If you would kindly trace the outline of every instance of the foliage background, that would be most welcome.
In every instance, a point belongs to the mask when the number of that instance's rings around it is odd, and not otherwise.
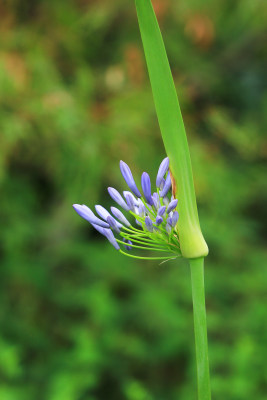
[[[73,212],[72,203],[112,205],[105,187],[126,188],[117,166],[120,158],[128,162],[137,178],[145,170],[155,176],[158,164],[164,156],[140,40],[133,0],[13,1],[0,1],[1,26],[0,77],[0,216],[1,300],[0,367],[0,399],[5,400],[167,400],[196,398],[192,310],[189,270],[185,262],[170,262],[160,266],[152,262],[136,262],[122,257],[84,221]],[[202,227],[211,251],[206,261],[206,286],[213,399],[218,400],[267,399],[266,241],[267,237],[266,189],[267,126],[266,55],[266,2],[259,0],[179,1],[155,0],[154,5],[160,22],[179,95],[190,143]]]

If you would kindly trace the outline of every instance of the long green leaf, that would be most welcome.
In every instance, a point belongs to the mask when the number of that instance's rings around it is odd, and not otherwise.
[[[176,189],[175,195],[179,200],[178,205],[178,209],[180,216],[178,224],[178,231],[180,239],[181,248],[183,256],[187,258],[194,258],[204,256],[208,254],[208,248],[201,231],[199,223],[196,201],[190,156],[185,129],[175,88],[164,44],[155,14],[150,0],[135,0],[139,24],[150,78],[155,105],[159,123],[166,152],[170,160],[170,166],[172,175],[174,180],[173,185]]]

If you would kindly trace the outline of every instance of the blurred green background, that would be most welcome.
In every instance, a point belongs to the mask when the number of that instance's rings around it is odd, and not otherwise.
[[[122,191],[126,188],[119,170],[119,160],[123,159],[130,165],[138,183],[143,170],[155,175],[160,161],[165,156],[156,117],[140,39],[133,0],[70,0],[0,1],[1,26],[0,31],[0,251],[1,267],[0,399],[8,400],[196,400],[196,378],[190,278],[187,262],[172,261],[159,266],[157,262],[134,261],[118,254],[112,246],[73,211],[71,203],[113,205],[105,188],[111,185]],[[162,30],[181,104],[190,144],[202,228],[210,248],[210,254],[206,261],[206,285],[213,400],[267,400],[267,271],[266,267],[267,211],[266,159],[267,155],[267,98],[266,81],[267,57],[266,2],[259,0],[180,1],[154,0],[154,5]]]

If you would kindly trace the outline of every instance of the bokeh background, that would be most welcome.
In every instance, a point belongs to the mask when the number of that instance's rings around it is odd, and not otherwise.
[[[125,184],[119,170],[119,160],[123,159],[130,165],[138,183],[143,170],[155,175],[160,161],[165,156],[155,112],[140,39],[133,0],[53,0],[5,1],[0,1],[0,220],[0,289],[0,399],[5,400],[181,400],[196,399],[195,361],[190,276],[187,263],[174,261],[160,265],[156,262],[135,261],[122,256],[72,210],[72,203],[101,204],[108,207],[112,204],[106,189],[109,185],[125,191]],[[206,285],[213,400],[267,400],[267,271],[266,267],[267,211],[266,159],[267,155],[267,98],[266,81],[267,57],[266,2],[262,0],[205,0],[154,0],[154,5],[162,30],[180,100],[190,144],[202,228],[210,248],[210,254],[206,261]]]

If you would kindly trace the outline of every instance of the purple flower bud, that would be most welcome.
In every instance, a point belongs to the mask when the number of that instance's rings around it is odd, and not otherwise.
[[[78,214],[83,218],[90,222],[91,224],[95,224],[102,227],[103,228],[109,228],[109,225],[105,222],[96,217],[89,207],[88,207],[84,205],[74,204],[73,207]]]
[[[158,216],[163,216],[166,210],[166,206],[161,206],[158,211]]]
[[[163,189],[160,193],[161,198],[162,197],[165,197],[169,191],[171,187],[171,181],[170,172],[168,172],[168,173],[165,184],[164,185]]]
[[[167,225],[168,223],[171,227],[172,225],[172,218],[170,215],[167,219]]]
[[[121,249],[120,248],[111,230],[109,229],[102,228],[95,224],[92,224],[93,227],[100,233],[106,237],[109,241],[115,248],[117,250]]]
[[[128,246],[125,246],[126,250],[131,251],[132,249],[131,244],[132,246],[132,243],[129,239],[128,241]]]
[[[159,168],[156,180],[156,186],[159,187],[160,187],[161,183],[164,178],[164,176],[167,171],[169,167],[169,159],[167,156],[161,163]]]
[[[141,211],[141,215],[142,214],[146,212],[146,210],[145,206],[143,202],[139,197],[138,202],[138,206],[137,204],[138,212],[139,214]]]
[[[172,230],[171,226],[167,223],[165,228],[167,233],[170,234]]]
[[[129,222],[121,211],[115,207],[113,207],[112,205],[111,210],[113,214],[120,222],[128,227],[130,227],[131,226]]]
[[[107,221],[108,216],[109,217],[113,218],[109,212],[103,207],[100,205],[96,205],[95,208],[99,216]],[[117,225],[118,228],[121,228],[122,226],[121,224],[116,221],[115,221]]]
[[[124,179],[129,187],[132,191],[137,197],[141,197],[141,195],[137,187],[133,178],[133,176],[129,167],[125,162],[121,161],[120,162],[120,169]]]
[[[179,213],[176,211],[174,211],[172,217],[172,226],[175,227],[178,221],[179,217]]]
[[[134,199],[132,195],[127,193],[125,196],[126,200],[128,206],[131,211],[135,212],[135,208]]]
[[[145,198],[148,204],[152,206],[153,204],[154,206],[153,200],[151,194],[151,183],[150,178],[148,174],[149,173],[144,172],[142,175],[141,179],[141,183],[144,195]]]
[[[121,249],[120,248],[114,236],[113,232],[109,229],[107,229],[105,233],[105,235],[109,241],[115,248],[117,250]]]
[[[145,223],[147,228],[149,232],[153,232],[153,224],[151,219],[149,218],[151,217],[146,216],[145,219]]]
[[[165,196],[163,199],[163,204],[166,205],[167,208],[169,204],[169,200],[168,197]]]
[[[154,192],[156,193],[153,193],[152,197],[155,208],[158,209],[160,205],[160,201],[158,193]]]
[[[146,213],[146,209],[143,203],[141,204],[140,202],[138,209],[138,214],[140,217],[144,217]]]
[[[142,226],[142,223],[140,221],[136,219],[135,221],[137,225]]]
[[[139,199],[140,201],[139,197],[137,200],[135,197],[130,191],[123,191],[123,194],[126,199],[126,194],[129,194],[133,199],[134,205],[137,206],[139,205]]]
[[[107,219],[107,221],[110,226],[115,232],[119,234],[120,232],[120,228],[119,230],[118,225],[116,221],[112,216],[108,216]]]
[[[108,229],[103,228],[98,225],[94,224],[91,225],[100,233],[105,236],[106,236],[106,230]]]
[[[105,221],[109,215],[110,215],[108,211],[103,207],[100,205],[96,205],[95,207],[96,211],[100,217],[104,219]]]
[[[156,219],[156,223],[158,226],[163,222],[163,218],[159,216],[157,216]]]
[[[129,251],[132,250],[132,246],[131,248],[132,242],[129,240],[125,240],[127,239],[123,238],[123,242],[127,243],[125,245],[125,249]]]
[[[145,217],[146,215],[147,210],[145,206],[143,205],[141,206],[140,204],[140,210],[139,208],[140,216]]]
[[[163,190],[165,183],[166,182],[165,179],[162,179],[159,189],[162,190]]]
[[[128,211],[129,209],[129,208],[124,200],[120,194],[116,189],[110,187],[109,186],[108,191],[112,199],[125,210]]]
[[[173,210],[176,208],[178,201],[179,200],[176,199],[172,200],[169,204],[168,209],[167,207],[167,212],[168,214]]]

